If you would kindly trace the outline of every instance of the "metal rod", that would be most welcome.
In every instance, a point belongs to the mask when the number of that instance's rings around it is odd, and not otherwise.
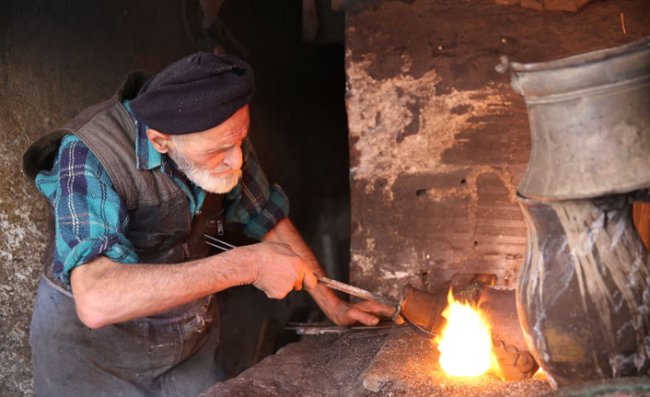
[[[229,248],[223,247],[207,241],[203,241],[208,245],[214,247],[223,251],[227,251],[231,249]]]
[[[394,307],[398,306],[396,302],[390,299],[363,289],[328,278],[314,273],[319,282],[321,282],[331,288],[365,300],[371,300]],[[203,236],[212,241],[203,241],[207,244],[223,251],[227,251],[237,247],[217,238],[206,234]]]
[[[397,303],[390,299],[382,296],[360,288],[331,279],[327,277],[321,276],[315,274],[318,280],[324,284],[331,288],[348,294],[362,299],[375,301],[384,304],[394,307],[397,307]]]
[[[236,247],[232,245],[221,240],[215,238],[206,234],[206,235],[203,236],[205,237],[214,241],[215,242],[205,241],[203,242],[208,245],[224,251],[224,252],[234,248]]]
[[[396,327],[397,325],[393,323],[384,323],[386,322],[373,326],[352,326],[348,327],[338,326],[334,326],[329,323],[290,323],[284,328],[287,330],[293,330],[300,335],[317,335],[333,333],[339,334],[354,331],[365,331],[370,330],[374,331],[381,330],[389,330]]]
[[[215,242],[223,245],[224,246],[229,248],[230,249],[236,248],[237,247],[217,238],[206,234],[203,236]]]

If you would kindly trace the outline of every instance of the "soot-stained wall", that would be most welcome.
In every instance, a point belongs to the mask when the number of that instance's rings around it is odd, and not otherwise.
[[[404,283],[431,290],[457,273],[487,273],[497,275],[500,286],[512,287],[525,254],[526,229],[515,199],[518,182],[525,171],[530,145],[527,115],[523,99],[511,91],[509,77],[498,74],[494,69],[503,54],[518,62],[541,62],[631,42],[650,34],[650,11],[645,0],[588,2],[578,13],[541,11],[484,0],[458,1],[430,0],[398,1],[383,0],[356,3],[348,10],[346,28],[347,103],[351,160],[351,194],[352,238],[350,276],[353,283],[398,298]]]

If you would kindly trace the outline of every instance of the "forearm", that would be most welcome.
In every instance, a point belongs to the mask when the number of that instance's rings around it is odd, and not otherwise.
[[[318,275],[326,276],[325,272],[319,264],[313,253],[304,240],[289,218],[284,218],[270,231],[264,236],[263,240],[266,241],[287,244],[291,246],[292,250],[302,257],[307,263],[311,270]],[[331,289],[320,283],[315,287],[307,290],[319,306],[329,318],[336,306],[341,301]]]
[[[82,322],[92,328],[157,314],[210,294],[238,285],[249,284],[255,281],[256,275],[242,252],[233,251],[198,260],[179,264],[119,264],[103,256],[72,270],[71,283],[78,314]]]

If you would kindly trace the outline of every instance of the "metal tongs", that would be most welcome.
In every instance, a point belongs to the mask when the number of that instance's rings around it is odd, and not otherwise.
[[[380,303],[395,309],[391,318],[394,322],[398,322],[400,318],[419,334],[429,338],[436,337],[446,321],[441,313],[447,305],[447,293],[433,294],[408,285],[404,287],[399,303],[394,300],[354,286],[313,273],[320,282],[332,289],[343,292],[355,297]],[[217,238],[206,234],[205,244],[226,252],[237,247]]]

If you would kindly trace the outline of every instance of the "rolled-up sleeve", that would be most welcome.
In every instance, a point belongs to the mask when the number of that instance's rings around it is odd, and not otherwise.
[[[90,261],[100,255],[106,256],[117,262],[126,263],[137,263],[138,257],[131,243],[125,236],[124,232],[128,223],[128,216],[125,204],[114,188],[108,175],[98,160],[87,147],[77,138],[71,135],[65,137],[60,147],[58,157],[51,171],[40,173],[36,179],[36,185],[53,206],[56,232],[53,275],[68,285],[71,271],[76,267]]]
[[[260,239],[280,221],[289,215],[289,199],[280,186],[276,184],[270,185],[263,171],[260,166],[250,140],[246,139],[242,145],[244,164],[242,168],[242,178],[240,182],[226,197],[226,222],[241,229],[248,237]]]

